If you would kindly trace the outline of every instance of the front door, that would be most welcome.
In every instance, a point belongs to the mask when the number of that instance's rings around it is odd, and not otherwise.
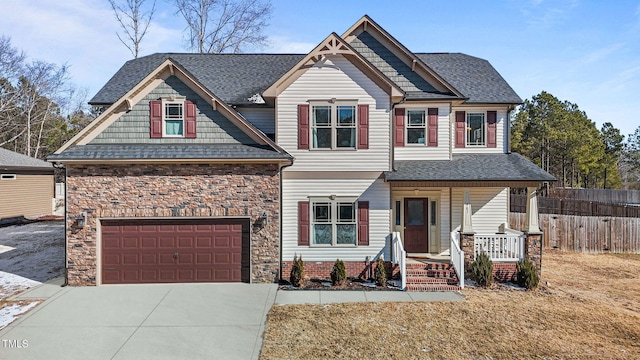
[[[405,198],[404,203],[404,244],[405,250],[409,253],[425,253],[429,251],[428,230],[428,198]]]

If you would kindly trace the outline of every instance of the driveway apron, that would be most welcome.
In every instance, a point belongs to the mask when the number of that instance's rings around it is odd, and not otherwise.
[[[51,296],[43,303],[0,332],[0,359],[210,359],[214,358],[235,359],[258,359],[267,313],[276,300],[277,284],[235,284],[176,284],[114,285],[76,288],[68,287],[47,294]],[[18,295],[17,299],[30,297],[29,292]]]

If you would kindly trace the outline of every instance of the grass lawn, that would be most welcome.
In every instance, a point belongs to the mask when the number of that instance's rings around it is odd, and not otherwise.
[[[554,359],[640,359],[640,255],[593,255],[545,251],[543,255],[543,271],[540,289],[529,292],[502,287],[487,290],[466,288],[462,292],[468,301],[441,303],[364,303],[317,305],[275,305],[269,313],[260,359],[315,359],[320,358],[369,359],[514,359],[529,358]]]

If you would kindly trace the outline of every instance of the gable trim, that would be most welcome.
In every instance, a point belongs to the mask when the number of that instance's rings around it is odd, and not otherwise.
[[[348,44],[345,40],[341,38],[334,32],[326,38],[291,69],[282,76],[263,92],[263,97],[268,98],[275,98],[305,72],[326,56],[335,55],[341,55],[344,57],[377,84],[383,90],[392,97],[392,102],[399,102],[404,96],[404,91],[364,58]]]

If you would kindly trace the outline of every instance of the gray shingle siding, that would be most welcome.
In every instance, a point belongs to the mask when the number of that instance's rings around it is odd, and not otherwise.
[[[89,143],[91,144],[144,143],[150,144],[157,143],[232,143],[255,144],[253,140],[221,114],[213,110],[210,104],[199,96],[175,76],[171,76],[163,83],[153,90],[127,113],[122,116]],[[179,138],[150,138],[150,125],[149,102],[170,95],[184,96],[189,100],[196,102],[197,112],[197,138],[193,139]]]
[[[371,35],[366,32],[362,32],[349,44],[357,51],[397,85],[406,92],[413,92],[417,91],[430,93],[439,92],[435,88],[415,72],[400,59]]]

